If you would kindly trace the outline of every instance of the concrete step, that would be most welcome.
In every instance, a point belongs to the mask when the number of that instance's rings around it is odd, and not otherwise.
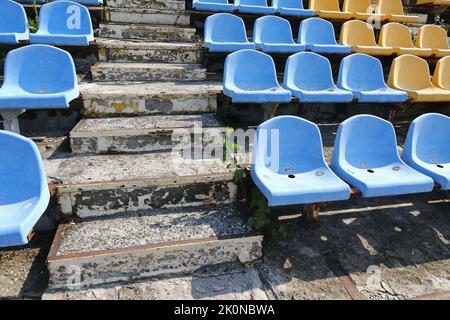
[[[80,121],[70,133],[71,152],[78,154],[99,154],[149,152],[155,152],[170,151],[190,135],[190,141],[195,141],[197,149],[202,150],[206,147],[210,147],[214,144],[218,146],[222,145],[222,137],[220,133],[225,130],[213,114],[202,114],[200,115],[164,115],[114,118],[87,118]],[[214,128],[216,132],[207,132]]]
[[[124,63],[100,62],[91,67],[92,79],[95,81],[163,81],[199,81],[206,80],[206,70],[201,65],[193,64],[179,64],[157,63]]]
[[[92,220],[75,224],[61,225],[58,230],[48,258],[49,282],[50,289],[78,289],[105,283],[126,282],[155,276],[189,274],[204,266],[236,261],[248,264],[262,257],[262,236],[254,233],[247,225],[242,211],[233,205],[229,206],[206,206],[181,210],[174,208],[138,212],[134,214],[118,216],[113,219]]]
[[[185,9],[185,0],[127,0],[108,0],[108,7],[113,8],[138,8],[147,9],[166,10],[170,10],[181,11]]]
[[[80,84],[80,89],[84,106],[84,115],[90,117],[100,117],[111,116],[163,114],[200,113],[216,112],[217,108],[217,94],[221,89],[220,83],[210,82],[118,82],[112,83],[108,82],[99,82],[95,83],[84,83]]]
[[[144,9],[140,8],[138,9],[116,8],[106,8],[105,19],[106,22],[124,23],[134,24],[136,23],[158,25],[165,25],[190,26],[190,16],[189,12],[169,10],[166,11],[162,10]]]
[[[191,43],[176,43],[154,42],[146,42],[126,40],[120,40],[100,38],[96,40],[99,48],[99,60],[102,62],[121,62],[168,63],[193,64],[201,62],[201,50],[197,44]]]
[[[81,218],[109,216],[121,213],[159,208],[176,207],[188,207],[214,203],[227,204],[235,202],[236,186],[233,182],[235,167],[225,163],[218,159],[201,159],[183,156],[180,152],[173,152],[80,156],[61,151],[52,155],[44,164],[50,184],[56,189],[59,206],[63,215],[76,215]]]
[[[104,38],[121,39],[133,39],[150,41],[173,42],[194,42],[196,38],[195,39],[196,28],[191,28],[171,26],[159,26],[140,24],[107,23],[100,23],[100,36]]]

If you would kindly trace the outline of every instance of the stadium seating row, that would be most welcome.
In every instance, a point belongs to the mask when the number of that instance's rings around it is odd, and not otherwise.
[[[217,12],[231,12],[238,11],[242,13],[265,14],[275,14],[304,17],[312,16],[316,14],[322,18],[343,20],[356,19],[374,21],[384,21],[414,23],[418,21],[418,16],[409,15],[405,15],[401,0],[378,0],[374,12],[371,0],[344,0],[343,9],[341,12],[338,0],[309,0],[309,9],[305,9],[302,0],[272,0],[272,6],[268,6],[267,0],[235,0],[233,4],[226,0],[193,0],[193,8],[197,10],[201,10]]]
[[[432,113],[421,116],[413,121],[410,127],[401,157],[398,152],[395,130],[390,122],[371,115],[357,115],[341,123],[338,129],[330,168],[325,161],[320,131],[317,125],[304,119],[292,116],[280,116],[271,119],[258,126],[253,152],[252,179],[268,200],[269,206],[299,205],[350,199],[350,186],[359,190],[364,197],[390,196],[433,191],[435,183],[443,190],[450,190],[450,146],[447,141],[450,134],[450,117]]]
[[[17,44],[20,42],[28,41],[33,44],[46,44],[66,46],[88,46],[90,42],[94,40],[92,24],[90,14],[87,8],[80,4],[70,1],[57,1],[46,4],[41,7],[39,17],[39,28],[36,34],[29,34],[28,20],[24,8],[19,4],[10,0],[2,0],[0,3],[0,44]]]
[[[442,6],[446,6],[444,7],[450,6],[450,0],[417,0],[416,4],[419,5],[431,5]]]
[[[434,25],[426,25],[421,27],[416,42],[416,46],[413,45],[411,31],[407,26],[394,22],[386,24],[382,27],[378,43],[376,43],[373,27],[368,23],[356,20],[348,21],[342,25],[340,40],[340,46],[336,41],[333,25],[329,21],[319,18],[310,18],[303,20],[300,24],[297,44],[294,40],[291,26],[288,20],[277,16],[266,16],[256,19],[253,32],[254,42],[248,42],[244,21],[240,17],[227,13],[218,13],[208,17],[205,22],[204,39],[205,47],[212,52],[230,52],[242,49],[258,49],[270,53],[290,53],[308,50],[319,53],[330,54],[347,54],[351,52],[365,53],[372,55],[412,54],[424,57],[441,57],[450,55],[446,31],[441,27]]]
[[[70,102],[79,96],[78,82],[74,63],[71,55],[67,52],[61,49],[47,45],[30,45],[10,51],[7,56],[5,61],[4,76],[4,81],[0,91],[0,113],[4,119],[4,126],[6,130],[19,132],[18,120],[18,116],[27,109],[39,109],[68,108]]]
[[[302,103],[347,103],[354,100],[360,103],[403,103],[409,98],[414,102],[437,102],[450,101],[450,57],[443,58],[438,62],[432,81],[430,75],[428,63],[421,58],[407,54],[394,59],[389,75],[387,85],[384,79],[382,64],[377,58],[358,53],[347,56],[341,62],[337,84],[334,84],[331,64],[327,58],[312,52],[303,52],[292,55],[288,59],[285,68],[283,86],[279,84],[273,59],[269,55],[255,50],[245,49],[228,55],[225,62],[223,88],[224,94],[231,98],[233,103],[289,103],[294,95]]]

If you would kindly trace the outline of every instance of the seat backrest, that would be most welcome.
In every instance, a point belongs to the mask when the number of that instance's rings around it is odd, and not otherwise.
[[[38,197],[43,188],[45,188],[47,184],[40,154],[34,142],[29,139],[17,134],[10,132],[1,130],[0,133],[0,165],[0,205],[6,205],[19,202],[24,201],[33,197]]]
[[[438,62],[435,69],[433,77],[432,82],[435,86],[449,90],[450,90],[450,56],[446,56],[448,57],[441,58]]]
[[[332,23],[326,20],[319,18],[309,18],[302,21],[300,25],[299,32],[299,43],[308,44],[316,44],[333,45],[337,45],[337,42],[335,36],[334,28]]]
[[[371,13],[373,12],[371,4],[371,0],[344,0],[343,6],[343,10],[341,11],[348,12],[367,13]]]
[[[246,34],[246,28],[243,19],[237,16],[227,13],[219,13],[210,16],[206,19],[204,33],[205,43],[218,42],[249,42]]]
[[[278,116],[263,123],[258,127],[255,140],[253,154],[255,167],[263,166],[278,174],[292,174],[308,172],[326,165],[324,158],[321,135],[318,126],[307,120],[293,116]]]
[[[7,0],[2,0],[0,3],[0,33],[25,33],[28,29],[28,22],[25,10],[21,5],[13,1]]]
[[[334,86],[331,65],[328,59],[315,53],[309,52],[300,52],[289,57],[286,64],[286,68],[284,76],[284,84],[293,84],[301,89],[308,90],[325,90]]]
[[[337,134],[332,159],[332,167],[336,167],[338,163],[343,164],[348,164],[356,168],[362,169],[375,168],[384,166],[400,160],[397,149],[397,141],[394,127],[391,123],[381,118],[371,115],[364,114],[351,117],[340,124]]]
[[[376,46],[374,31],[372,26],[368,23],[362,21],[356,20],[351,20],[353,21],[348,21],[343,24],[341,29],[340,40],[340,44],[353,45],[372,46]]]
[[[380,46],[388,47],[403,48],[413,48],[414,46],[412,40],[412,35],[410,29],[406,26],[396,22],[392,22],[384,25],[381,29],[380,37],[378,42]]]
[[[263,6],[268,6],[267,1],[268,0],[235,0],[235,5],[246,5]]]
[[[340,87],[355,91],[367,91],[385,88],[386,84],[384,80],[383,71],[381,63],[377,58],[364,54],[357,53],[346,57],[341,61],[338,79],[338,83]]]
[[[383,14],[404,15],[404,11],[403,7],[402,0],[378,0],[376,4],[376,13],[381,14]]]
[[[448,163],[450,162],[450,145],[447,140],[450,136],[450,117],[441,114],[433,113],[428,113],[419,117],[412,122],[408,132],[403,152],[403,157],[411,159],[412,156],[416,156],[425,163],[437,165]]]
[[[253,32],[253,36],[255,43],[294,43],[291,26],[288,20],[277,16],[265,16],[260,18],[256,19]]]
[[[272,0],[272,6],[275,8],[287,8],[304,9],[303,2],[303,0]]]
[[[241,50],[228,55],[225,61],[224,72],[224,82],[225,86],[236,86],[241,89],[246,90],[261,90],[270,89],[279,86],[276,74],[275,64],[270,55],[254,50],[249,50]]]
[[[18,86],[29,93],[40,94],[57,93],[75,88],[77,85],[77,78],[73,59],[69,53],[61,49],[52,46],[44,45],[30,45],[10,51],[7,56],[5,62],[5,79],[4,86]]]
[[[392,63],[389,75],[388,82],[389,86],[396,88],[407,90],[418,90],[428,88],[432,86],[429,68],[427,61],[414,55],[407,54],[397,57]]]
[[[322,10],[327,11],[340,11],[339,2],[338,0],[309,0],[309,8],[316,11]]]
[[[445,29],[439,26],[435,25],[425,25],[420,28],[416,42],[416,47],[423,48],[428,48],[447,49],[449,48],[448,41],[447,33]]]
[[[76,2],[62,0],[64,1],[56,1],[42,5],[39,16],[39,29],[42,31],[47,31],[51,34],[78,35],[86,35],[93,34],[92,24],[90,14],[86,7]]]

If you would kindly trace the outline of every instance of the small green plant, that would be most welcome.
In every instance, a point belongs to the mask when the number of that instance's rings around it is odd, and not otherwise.
[[[235,170],[233,178],[233,182],[236,184],[238,184],[242,182],[244,178],[245,174],[245,173],[244,169],[240,168],[239,168]]]
[[[222,161],[225,162],[229,162],[233,159],[233,155],[237,154],[238,150],[240,149],[238,144],[234,141],[234,128],[228,127],[227,126],[225,133],[225,134],[222,139],[223,145],[223,152]]]
[[[34,18],[28,17],[29,27],[31,33],[35,33],[38,31],[39,23],[39,17],[37,5],[35,1],[33,3],[34,14]]]

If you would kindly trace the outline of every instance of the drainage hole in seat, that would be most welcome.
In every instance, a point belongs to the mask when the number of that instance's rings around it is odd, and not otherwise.
[[[436,166],[439,168],[444,168],[444,166],[439,164],[439,165]]]
[[[295,178],[295,175],[291,174],[287,176],[290,178],[293,179]]]
[[[367,172],[372,173],[374,173],[374,170],[370,169],[368,169]]]

